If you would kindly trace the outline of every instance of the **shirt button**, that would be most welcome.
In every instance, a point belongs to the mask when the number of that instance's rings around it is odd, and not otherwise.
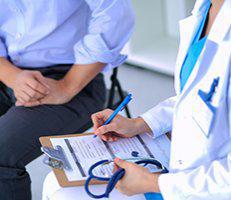
[[[15,45],[10,45],[8,49],[10,53],[11,52],[16,51],[17,50],[17,46]]]
[[[14,7],[15,8],[12,8],[13,13],[14,12],[18,12],[17,13],[21,11],[19,9]]]
[[[20,39],[22,36],[22,34],[21,33],[17,33],[16,35],[16,39]]]

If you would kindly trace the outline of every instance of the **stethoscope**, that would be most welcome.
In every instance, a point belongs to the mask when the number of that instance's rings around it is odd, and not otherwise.
[[[85,190],[88,195],[93,198],[97,199],[104,198],[108,198],[110,194],[115,187],[117,183],[125,174],[125,170],[121,168],[118,169],[110,178],[108,177],[102,177],[95,175],[94,175],[93,171],[98,167],[104,165],[115,162],[113,160],[109,160],[105,159],[106,160],[102,160],[94,164],[89,168],[88,172],[89,176],[86,181],[85,184]],[[153,158],[149,157],[143,157],[139,156],[139,153],[134,151],[133,153],[132,151],[132,158],[123,159],[123,160],[130,161],[135,161],[136,164],[145,166],[150,164],[155,166],[159,169],[161,173],[166,173],[168,172],[167,168],[162,165],[159,161]],[[89,189],[90,183],[92,180],[96,180],[106,182],[108,182],[106,189],[104,193],[100,195],[93,194]]]

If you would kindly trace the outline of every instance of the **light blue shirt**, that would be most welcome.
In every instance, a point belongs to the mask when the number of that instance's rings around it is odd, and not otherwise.
[[[134,26],[134,16],[130,0],[36,0],[32,1],[24,0],[0,0],[0,56],[9,58],[14,65],[32,68],[45,67],[57,64],[88,64],[98,62],[106,63],[108,67],[114,67],[122,64],[125,60],[127,56],[119,54],[130,37]]]

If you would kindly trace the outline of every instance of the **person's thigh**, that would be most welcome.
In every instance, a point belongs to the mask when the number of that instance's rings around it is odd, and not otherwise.
[[[12,106],[7,113],[0,117],[0,167],[10,167],[23,168],[30,162],[41,154],[39,140],[39,136],[67,134],[81,132],[85,131],[86,124],[89,122],[91,114],[98,111],[103,108],[104,102],[101,93],[93,93],[85,90],[79,94],[68,103],[63,105],[56,105],[54,106],[46,105],[30,108]],[[97,90],[97,86],[93,86],[96,92]]]
[[[4,90],[4,88],[3,84],[0,83],[0,116],[1,116],[6,113],[11,106],[10,98],[8,96]]]

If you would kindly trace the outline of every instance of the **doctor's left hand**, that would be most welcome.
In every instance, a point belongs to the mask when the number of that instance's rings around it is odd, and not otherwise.
[[[43,98],[41,99],[35,99],[35,100],[23,103],[22,103],[19,101],[16,102],[16,106],[19,106],[32,107],[46,104],[49,105],[57,105],[64,104],[68,102],[72,99],[74,95],[70,94],[67,90],[67,88],[63,82],[61,81],[63,80],[58,80],[58,81],[53,79],[47,78],[47,84],[48,84],[50,89],[50,93]]]
[[[122,193],[128,196],[129,196],[151,192],[159,192],[158,181],[159,173],[150,173],[146,168],[133,163],[122,160],[118,158],[117,157],[114,161],[116,166],[115,167],[115,171],[119,167],[125,169],[125,174],[123,178],[117,183],[116,188]]]

